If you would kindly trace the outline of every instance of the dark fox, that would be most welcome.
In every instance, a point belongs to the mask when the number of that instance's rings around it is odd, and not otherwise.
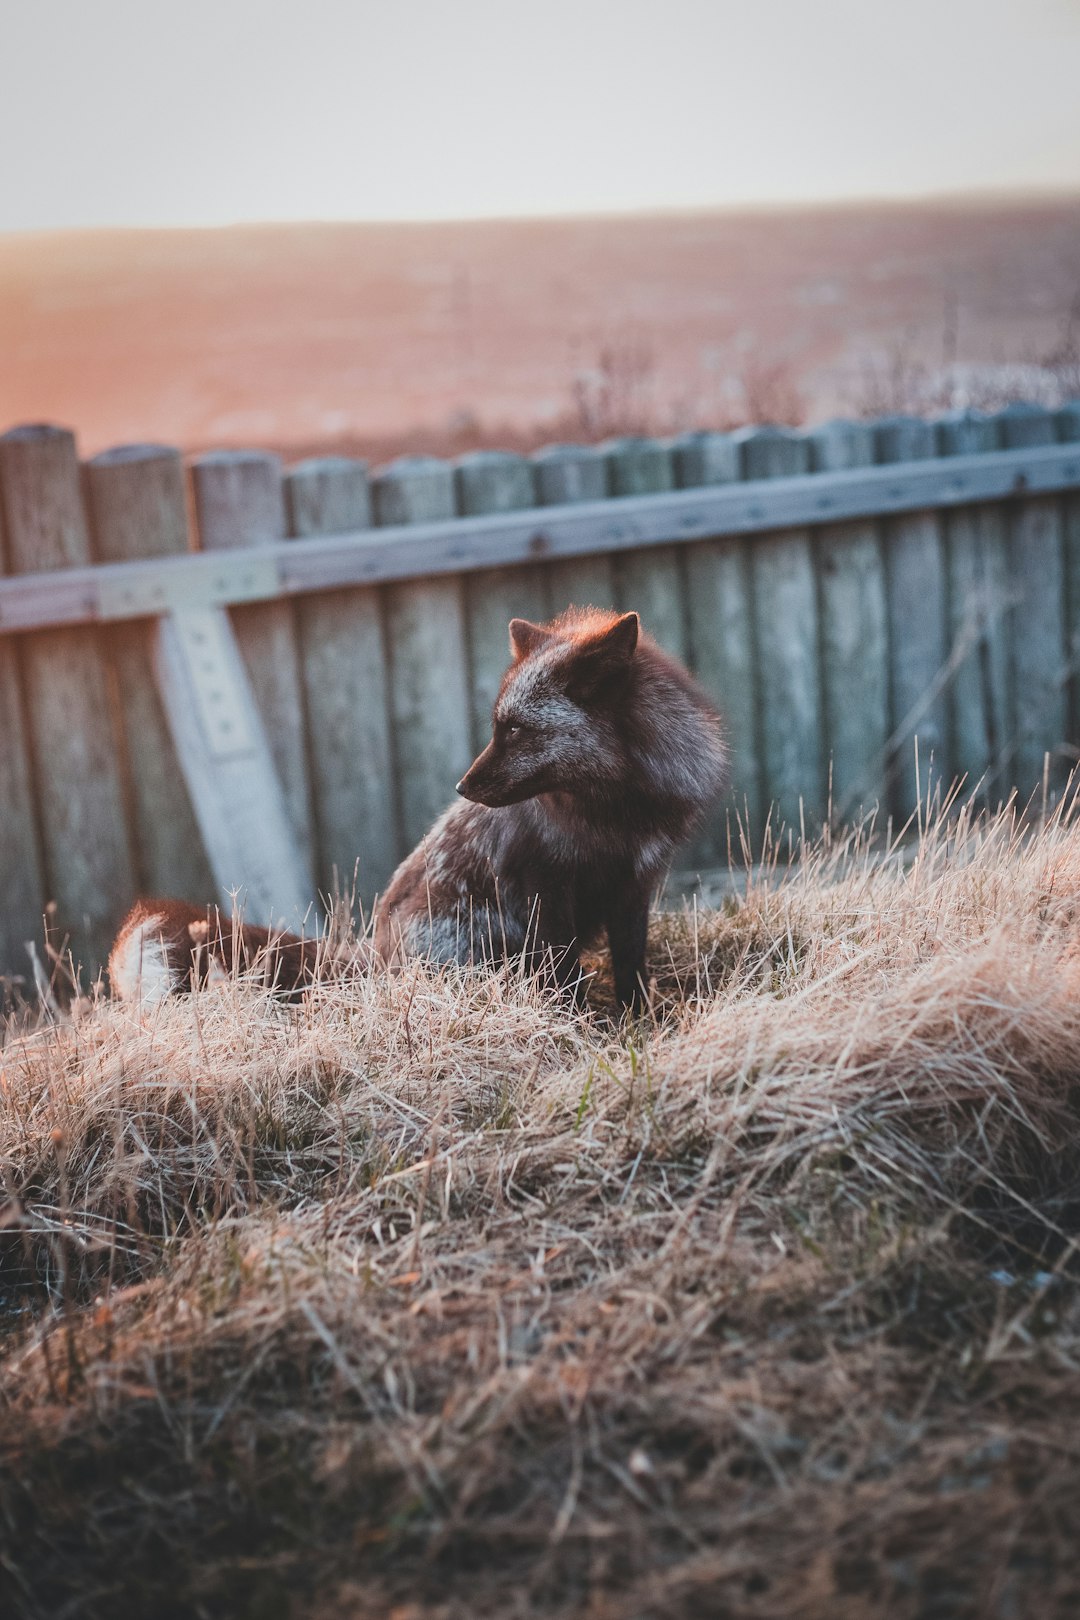
[[[580,950],[607,931],[619,1004],[638,1009],[644,1003],[646,934],[651,896],[678,847],[726,782],[726,752],[718,713],[686,670],[641,633],[638,615],[572,609],[548,625],[512,620],[509,640],[514,661],[503,680],[494,711],[492,740],[457,786],[464,800],[451,807],[393,877],[380,909],[375,949],[385,962],[413,955],[462,964],[512,957],[552,970],[559,985],[580,991]],[[216,908],[169,899],[140,900],[125,919],[109,957],[113,994],[147,1003],[241,971],[289,995],[302,993],[324,966],[317,941],[222,918]]]
[[[456,786],[464,802],[454,803],[394,875],[382,902],[375,945],[386,960],[405,954],[460,964],[518,956],[534,967],[547,963],[560,985],[581,993],[580,950],[607,932],[619,1005],[636,1010],[644,1004],[646,939],[650,902],[674,852],[726,784],[727,758],[719,714],[686,669],[641,632],[638,615],[572,609],[545,626],[515,618],[510,625],[511,663],[494,706],[492,740]]]

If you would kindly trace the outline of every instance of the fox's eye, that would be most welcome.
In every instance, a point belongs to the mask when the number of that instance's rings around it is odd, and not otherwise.
[[[516,724],[508,724],[506,730],[507,737],[512,738],[519,736],[522,730],[521,726]]]

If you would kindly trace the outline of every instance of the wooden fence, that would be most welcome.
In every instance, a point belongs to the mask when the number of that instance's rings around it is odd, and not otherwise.
[[[543,619],[572,602],[638,609],[652,635],[695,670],[728,715],[735,789],[688,857],[705,866],[726,857],[725,816],[737,805],[758,840],[768,816],[796,829],[876,802],[903,818],[930,777],[984,779],[988,797],[1063,781],[1080,735],[1080,403],[1054,413],[1018,404],[996,415],[833,423],[805,434],[774,428],[548,449],[529,458],[491,451],[448,462],[407,457],[370,477],[363,463],[332,457],[284,470],[273,454],[221,451],[186,464],[174,448],[126,446],[79,463],[73,435],[53,427],[18,428],[0,437],[0,974],[23,975],[45,910],[92,972],[123,909],[138,891],[204,898],[246,885],[253,913],[292,915],[315,895],[354,881],[367,900],[452,797],[454,783],[485,738],[513,615]]]

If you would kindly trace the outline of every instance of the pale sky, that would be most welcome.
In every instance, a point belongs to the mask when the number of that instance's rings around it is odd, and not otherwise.
[[[592,212],[1080,186],[1080,0],[544,0],[183,0],[0,0],[0,230],[85,226],[213,224],[268,219],[397,219]]]

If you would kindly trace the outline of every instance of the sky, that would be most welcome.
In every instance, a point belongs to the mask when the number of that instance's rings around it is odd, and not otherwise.
[[[193,225],[288,219],[406,219],[608,212],[1080,187],[1080,0],[510,0],[0,0],[0,58],[5,65],[0,103],[0,231],[96,226]]]

